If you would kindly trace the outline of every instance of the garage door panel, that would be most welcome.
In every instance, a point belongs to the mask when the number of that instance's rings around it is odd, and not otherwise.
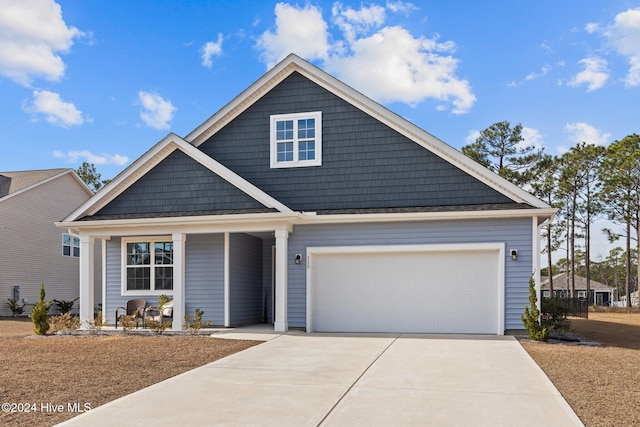
[[[396,252],[328,253],[313,254],[310,277],[312,330],[332,332],[403,332],[462,333],[497,333],[498,315],[498,251],[404,251]]]

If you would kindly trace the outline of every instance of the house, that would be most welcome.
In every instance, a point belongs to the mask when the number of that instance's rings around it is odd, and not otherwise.
[[[528,281],[538,275],[538,229],[556,210],[471,160],[443,142],[292,53],[184,138],[170,133],[59,224],[80,236],[81,266],[81,307],[90,308],[94,284],[91,252],[95,239],[102,242],[107,321],[114,322],[115,308],[133,298],[144,297],[152,305],[162,293],[174,298],[174,320],[199,308],[214,325],[229,326],[261,322],[273,323],[275,331],[297,330],[334,332],[412,332],[501,334],[523,328],[520,317],[528,300]],[[84,320],[93,313],[81,311]]]
[[[611,306],[614,300],[614,288],[601,283],[594,280],[590,280],[590,296],[589,301],[593,304],[600,306]],[[571,287],[567,272],[553,276],[553,295],[559,297],[569,297]],[[578,298],[586,298],[586,278],[581,276],[575,275],[575,296]],[[550,297],[549,284],[549,277],[541,278],[541,288],[542,296],[546,298]]]
[[[45,282],[46,298],[70,301],[79,296],[79,259],[80,253],[79,238],[55,226],[54,222],[59,221],[64,218],[76,207],[89,199],[94,194],[72,169],[49,169],[12,172],[0,172],[0,240],[4,248],[0,260],[0,316],[7,316],[12,314],[6,304],[8,299],[12,299],[29,304],[35,303],[39,298],[41,284]],[[51,313],[56,313],[53,306]]]
[[[631,307],[640,307],[640,291],[636,291],[631,293]],[[616,306],[621,307],[627,307],[627,295],[620,297],[620,301],[616,304]]]

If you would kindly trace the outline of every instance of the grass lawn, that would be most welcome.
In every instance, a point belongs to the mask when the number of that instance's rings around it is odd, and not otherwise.
[[[36,412],[8,413],[3,410],[0,414],[0,426],[48,426],[57,424],[78,414],[69,411],[68,404],[78,404],[81,409],[85,403],[93,408],[140,389],[260,343],[259,341],[244,341],[212,338],[208,336],[156,336],[152,335],[68,336],[51,335],[42,337],[35,337],[30,319],[11,320],[0,318],[0,403],[14,403],[35,405]],[[42,405],[49,404],[62,406],[64,410],[55,412],[43,410]]]
[[[572,318],[573,333],[584,338],[601,343],[602,347],[593,347],[520,341],[522,345],[548,376],[586,426],[640,426],[640,362],[640,310],[631,313],[619,312],[589,313],[589,320]]]
[[[0,403],[36,404],[36,412],[24,413],[12,413],[0,412],[0,426],[42,426],[53,425],[77,415],[68,411],[68,404],[88,404],[93,408],[147,386],[255,345],[260,342],[217,339],[206,336],[141,336],[137,335],[83,336],[57,336],[35,337],[30,319],[0,319]],[[590,313],[590,319],[572,319],[575,334],[604,344],[600,347],[591,347],[521,341],[522,345],[547,374],[581,419],[588,426],[640,426],[640,413],[637,409],[640,394],[640,310],[633,313]],[[64,406],[63,412],[44,412],[41,405],[46,403]]]

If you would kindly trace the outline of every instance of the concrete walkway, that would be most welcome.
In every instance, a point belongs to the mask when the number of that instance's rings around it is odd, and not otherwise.
[[[572,426],[583,425],[552,383],[513,337],[444,336],[440,335],[343,335],[307,334],[294,332],[283,335],[261,335],[267,342],[157,384],[104,405],[62,424],[70,426],[193,426],[210,425],[379,426],[425,425],[436,426]],[[237,338],[243,333],[229,333],[226,337]]]

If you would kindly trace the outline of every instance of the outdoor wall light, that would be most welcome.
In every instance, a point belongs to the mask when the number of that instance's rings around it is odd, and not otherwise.
[[[302,259],[302,254],[295,254],[295,259],[294,257],[295,263],[296,264],[300,264]]]
[[[516,249],[512,249],[510,252],[511,257],[513,261],[516,261],[518,257],[518,250]]]

